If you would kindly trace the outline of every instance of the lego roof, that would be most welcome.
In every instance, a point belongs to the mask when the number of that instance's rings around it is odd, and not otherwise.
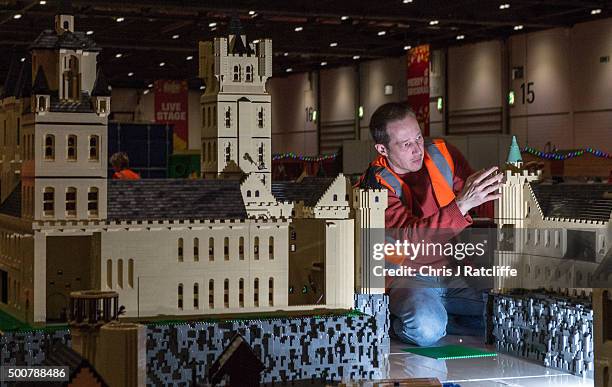
[[[112,221],[131,220],[164,220],[213,219],[246,219],[247,215],[240,187],[240,182],[236,180],[200,180],[156,179],[143,179],[139,180],[108,180],[108,219]]]
[[[42,364],[44,366],[68,366],[70,374],[69,377],[69,382],[73,381],[73,380],[82,368],[88,368],[93,374],[98,381],[100,386],[108,386],[101,376],[89,362],[73,349],[63,344],[57,344],[51,348]]]
[[[91,98],[87,95],[82,95],[80,101],[61,100],[56,96],[51,96],[50,103],[50,112],[68,112],[89,113],[94,112],[93,106],[91,100]]]
[[[578,220],[609,221],[612,211],[612,184],[558,184],[530,183],[531,188],[540,206],[545,217],[576,219]]]
[[[44,30],[31,45],[29,49],[57,49],[61,48],[70,49],[78,49],[86,51],[101,51],[101,48],[97,46],[95,42],[84,32],[79,31],[71,32],[67,31],[61,34],[57,34],[56,30]]]
[[[21,196],[21,183],[19,183],[13,191],[7,198],[0,206],[0,213],[2,214],[9,215],[15,217],[21,217],[21,205],[22,201]]]
[[[300,182],[272,182],[272,194],[280,201],[291,201],[295,202],[304,201],[305,206],[315,206],[318,201],[335,179],[334,177],[327,178],[317,177],[306,177]]]

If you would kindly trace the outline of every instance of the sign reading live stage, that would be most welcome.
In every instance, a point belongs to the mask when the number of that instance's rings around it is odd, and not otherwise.
[[[188,85],[186,80],[158,80],[154,82],[155,100],[155,119],[156,123],[173,124],[173,134],[174,151],[186,150],[188,142]]]
[[[407,57],[407,95],[408,103],[414,111],[424,136],[428,136],[430,131],[429,128],[429,105],[430,101],[429,90],[429,68],[430,56],[429,45],[421,45],[409,50]]]

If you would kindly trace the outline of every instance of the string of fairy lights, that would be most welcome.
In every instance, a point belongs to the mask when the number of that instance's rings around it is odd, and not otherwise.
[[[574,150],[567,152],[561,152],[557,151],[553,152],[549,152],[541,151],[531,147],[526,146],[520,150],[524,153],[528,153],[537,157],[545,159],[554,160],[564,160],[582,156],[586,153],[589,153],[597,157],[604,158],[612,158],[612,156],[610,153],[592,148],[591,147],[582,149]]]

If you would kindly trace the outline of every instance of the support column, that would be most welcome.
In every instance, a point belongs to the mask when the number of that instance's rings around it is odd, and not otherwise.
[[[33,290],[33,298],[32,302],[33,306],[33,313],[34,323],[46,323],[46,287],[47,283],[46,270],[46,234],[39,231],[36,231],[34,235],[34,267]]]

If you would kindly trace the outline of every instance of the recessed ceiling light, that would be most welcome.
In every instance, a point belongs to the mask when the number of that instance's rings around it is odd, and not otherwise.
[[[125,20],[124,17],[117,17],[116,20],[116,22],[123,22]]]
[[[431,20],[429,23],[429,25],[433,25],[431,26],[439,24],[439,21],[437,20]]]
[[[16,14],[12,17],[15,19],[20,19],[22,16],[22,14],[18,14],[20,13]]]
[[[118,53],[114,56],[117,58],[121,58],[122,57],[122,53]]]
[[[334,47],[338,46],[338,43],[336,42],[332,42],[331,44],[330,42],[330,47]]]
[[[358,55],[356,55],[352,57],[354,58],[352,59],[356,60],[360,59],[360,56]]]
[[[594,9],[592,10],[591,11],[591,15],[594,15],[599,14],[603,11],[600,9]]]
[[[148,94],[150,91],[149,89],[145,89],[143,92],[144,95]]]
[[[153,83],[149,83],[151,84],[148,84],[148,88],[152,88],[153,87]]]
[[[172,39],[178,39],[180,36],[177,34],[176,34],[172,36]]]
[[[200,90],[204,90],[205,88],[204,84],[203,86],[202,84],[199,88]]]
[[[165,66],[165,62],[160,62],[159,65],[161,67]]]
[[[213,27],[212,29],[211,27],[211,31],[216,31],[217,29],[217,27]]]
[[[255,15],[257,13],[253,10],[252,10],[247,13],[251,16]]]
[[[135,74],[133,72],[129,72],[128,75],[130,77],[131,77]]]
[[[410,45],[406,45],[405,47],[404,45],[404,50],[406,50],[406,51],[411,49],[412,47]]]
[[[341,20],[344,21],[349,19],[349,16],[341,16]]]
[[[249,11],[249,13],[251,16],[251,18],[254,18],[258,16],[258,14],[253,11],[250,11],[254,13],[251,14]]]
[[[193,56],[189,55],[191,56],[187,56],[186,59],[187,60],[192,60],[193,58]]]
[[[287,67],[286,72],[288,72],[288,73],[293,71],[293,69],[292,68],[288,68]]]
[[[466,37],[463,35],[459,35],[455,38],[458,40],[462,40]]]
[[[25,62],[25,59],[27,58],[23,57],[19,60],[22,62]]]
[[[288,52],[284,52],[283,55],[284,56],[286,57],[290,54]]]
[[[515,27],[514,25],[514,30],[521,30],[523,29],[523,25],[516,25]]]
[[[297,27],[295,27],[294,31],[297,32],[299,32],[303,30],[303,27],[299,26]]]
[[[413,0],[403,0],[404,5],[405,4],[412,3]]]
[[[501,10],[510,8],[510,4],[506,3],[502,4],[499,6],[499,10],[500,8]]]
[[[325,62],[324,60],[323,63],[322,61],[320,65],[322,66],[326,66],[327,64],[326,60]]]
[[[44,0],[40,0],[39,3],[41,5],[46,5],[46,1]]]
[[[88,30],[86,33],[86,35],[91,35],[95,32],[92,30]]]
[[[207,25],[211,28],[216,27],[217,25],[217,23],[216,22],[212,22]]]
[[[382,36],[386,35],[386,31],[379,31],[378,34],[378,36]]]
[[[257,44],[261,41],[259,39],[255,39],[255,41],[254,39],[252,43],[255,44]]]

